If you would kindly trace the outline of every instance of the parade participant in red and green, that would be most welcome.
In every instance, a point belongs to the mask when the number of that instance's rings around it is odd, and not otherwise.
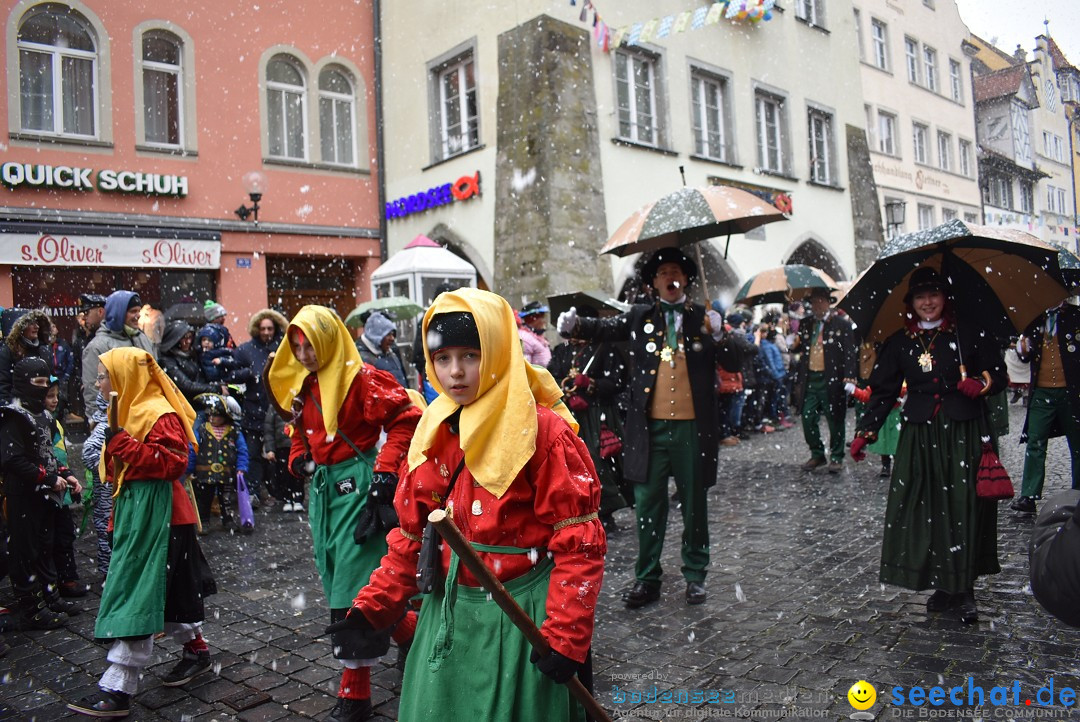
[[[292,320],[270,366],[266,382],[278,408],[292,410],[293,435],[288,467],[296,477],[313,476],[309,491],[309,517],[316,564],[331,611],[331,622],[345,618],[357,589],[365,583],[386,551],[386,534],[396,523],[392,504],[399,473],[421,413],[392,375],[363,363],[347,328],[333,310],[319,306],[304,306]],[[388,650],[390,633],[372,641],[347,630],[332,635],[333,655],[345,665],[336,703],[327,722],[358,722],[371,716],[370,668]],[[387,626],[400,622],[393,636],[400,644],[409,642],[416,618],[401,611]],[[375,449],[383,430],[388,437],[380,450]]]
[[[444,506],[465,537],[539,627],[553,651],[540,658],[531,648],[445,544],[439,555],[440,580],[427,600],[405,670],[398,718],[404,722],[435,719],[544,721],[580,719],[581,711],[562,684],[578,673],[587,685],[595,606],[602,579],[606,537],[597,515],[600,490],[592,460],[561,400],[561,391],[548,372],[524,362],[512,308],[502,297],[473,288],[442,294],[426,313],[423,325],[429,378],[440,394],[424,414],[409,451],[409,470],[394,501],[402,525],[388,536],[389,550],[342,625],[373,634],[396,621],[408,599],[417,592],[417,558],[428,513]]]

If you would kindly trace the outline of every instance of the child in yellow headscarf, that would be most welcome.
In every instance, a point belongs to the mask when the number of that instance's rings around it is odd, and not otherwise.
[[[68,706],[73,712],[96,717],[122,717],[130,713],[130,696],[137,691],[140,673],[150,660],[153,649],[153,635],[163,630],[184,646],[181,660],[161,679],[164,686],[181,686],[212,667],[209,649],[199,630],[204,617],[203,598],[217,590],[195,534],[195,512],[180,480],[186,467],[188,442],[194,443],[194,411],[147,351],[123,346],[100,355],[97,378],[103,395],[117,394],[102,456],[101,479],[113,482],[116,489],[112,523],[113,549],[94,632],[96,638],[113,640],[107,659],[111,663],[99,681],[100,692]]]
[[[395,622],[410,597],[417,593],[417,558],[428,513],[442,506],[521,606],[539,625],[553,652],[540,659],[497,607],[445,544],[440,554],[440,569],[447,581],[436,583],[420,620],[405,669],[398,718],[405,722],[435,719],[568,720],[584,716],[563,685],[578,672],[587,681],[595,606],[602,579],[606,537],[597,515],[600,487],[588,450],[576,433],[551,374],[524,361],[511,306],[498,295],[474,289],[464,289],[439,295],[423,321],[428,377],[440,394],[424,413],[409,451],[409,469],[394,499],[401,526],[388,535],[389,550],[341,626],[375,633]]]
[[[386,550],[386,533],[397,523],[393,513],[394,492],[409,443],[421,413],[392,375],[362,362],[349,331],[333,310],[319,306],[304,306],[293,319],[267,373],[267,384],[278,409],[291,409],[294,428],[288,468],[297,477],[312,476],[308,509],[316,564],[331,611],[331,622],[344,618],[356,590],[365,583]],[[330,637],[334,655],[344,666],[337,702],[328,719],[338,722],[354,722],[371,716],[370,668],[388,650],[390,633],[371,643],[346,630]],[[416,616],[404,615],[392,636],[401,645],[411,639]],[[383,429],[388,437],[380,450],[375,448]]]

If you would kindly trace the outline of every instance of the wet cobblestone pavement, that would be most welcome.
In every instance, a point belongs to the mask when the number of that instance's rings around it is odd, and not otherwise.
[[[682,522],[673,507],[664,557],[666,582],[660,602],[634,611],[625,609],[619,596],[631,583],[636,544],[631,510],[615,515],[623,530],[611,536],[594,642],[595,694],[613,716],[657,719],[730,718],[779,720],[918,719],[956,709],[891,705],[892,687],[933,686],[980,686],[986,693],[983,709],[966,713],[987,719],[1080,718],[1080,706],[1040,708],[1035,693],[1053,680],[1056,695],[1065,687],[1080,688],[1080,633],[1047,615],[1029,593],[1027,578],[1027,546],[1031,523],[999,503],[999,554],[1004,571],[976,584],[980,622],[965,627],[954,614],[927,615],[925,594],[882,586],[877,579],[886,486],[875,457],[857,465],[847,459],[843,473],[803,472],[797,467],[807,456],[799,427],[721,449],[719,482],[709,493],[712,558],[704,606],[686,606],[677,553]],[[131,720],[298,720],[322,718],[333,705],[339,670],[321,633],[329,617],[313,567],[306,516],[262,508],[253,537],[232,536],[217,530],[201,539],[221,591],[209,599],[204,633],[215,656],[214,669],[181,688],[162,687],[161,679],[180,653],[170,640],[161,640],[133,703]],[[84,580],[99,582],[84,603],[85,612],[57,631],[5,634],[11,650],[0,662],[0,719],[50,720],[76,717],[64,705],[93,691],[105,664],[106,647],[91,638],[101,582],[93,571],[94,535],[89,531],[78,543]],[[393,650],[372,676],[376,720],[394,719],[400,679]],[[1017,444],[1024,409],[1012,406],[1010,436],[1002,442],[1002,458],[1018,489],[1024,449]],[[1047,496],[1069,486],[1068,456],[1063,439],[1054,439],[1048,455]],[[877,702],[865,713],[856,713],[847,700],[848,689],[861,678],[877,688]],[[1009,705],[995,708],[989,693],[993,686],[1009,687]],[[715,701],[676,702],[680,690],[715,697]],[[10,589],[5,581],[0,603],[10,603]],[[1010,704],[1017,681],[1021,705]]]

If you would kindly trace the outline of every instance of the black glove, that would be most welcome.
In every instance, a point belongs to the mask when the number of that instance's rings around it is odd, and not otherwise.
[[[538,652],[534,648],[530,655],[530,662],[537,665],[538,669],[543,673],[559,684],[566,684],[579,671],[580,663],[562,655],[553,649],[545,656],[541,658]]]
[[[325,635],[330,635],[344,631],[371,632],[375,631],[373,626],[360,609],[356,607],[352,607],[343,619],[328,625],[325,630]]]
[[[360,514],[354,533],[354,540],[358,545],[365,543],[370,536],[384,536],[393,528],[399,526],[399,521],[393,506],[393,501],[398,479],[396,474],[388,472],[374,472],[370,486],[366,505]]]
[[[114,428],[107,426],[104,435],[104,447],[108,447],[109,444],[113,437],[120,433],[123,429],[118,428]]]
[[[300,478],[304,478],[312,476],[315,470],[315,463],[311,454],[305,453],[295,458],[291,464],[290,469],[294,476]]]

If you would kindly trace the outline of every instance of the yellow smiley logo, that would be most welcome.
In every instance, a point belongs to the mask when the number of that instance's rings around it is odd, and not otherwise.
[[[858,710],[866,710],[873,706],[876,700],[876,691],[874,687],[864,680],[860,680],[851,687],[848,692],[848,700],[852,707]]]

